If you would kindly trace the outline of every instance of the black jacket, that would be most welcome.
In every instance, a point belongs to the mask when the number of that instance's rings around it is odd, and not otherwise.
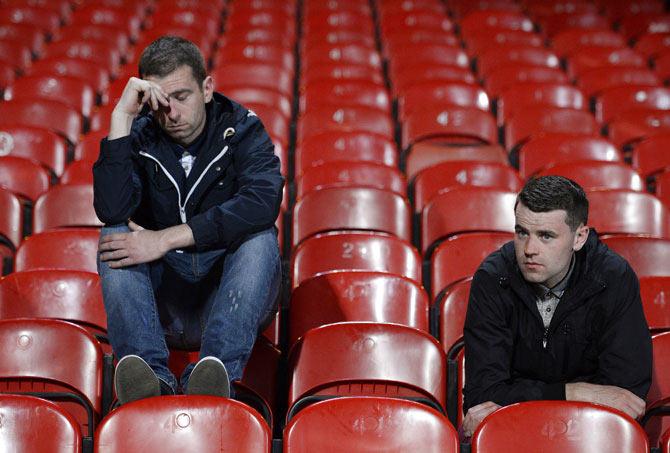
[[[652,354],[650,333],[643,313],[637,277],[626,261],[597,239],[596,231],[591,231],[585,245],[576,255],[575,267],[549,326],[546,349],[543,345],[544,327],[537,308],[535,295],[530,284],[525,281],[516,263],[513,242],[507,243],[483,262],[473,278],[464,329],[466,374],[464,411],[482,402],[491,401],[501,405],[530,400],[550,400],[565,399],[565,383],[585,382],[623,387],[644,399],[651,383]]]
[[[162,229],[185,222],[192,228],[197,250],[227,247],[251,233],[272,227],[277,217],[281,203],[283,182],[279,160],[274,154],[274,147],[260,120],[251,111],[215,92],[213,100],[206,105],[207,119],[206,136],[193,168],[187,178],[168,139],[154,123],[151,114],[141,115],[134,120],[130,136],[109,141],[105,138],[101,143],[100,157],[94,166],[94,205],[97,216],[104,223],[110,225],[124,223],[130,218],[146,228]]]

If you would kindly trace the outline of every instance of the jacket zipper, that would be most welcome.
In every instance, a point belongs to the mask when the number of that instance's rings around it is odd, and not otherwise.
[[[211,160],[207,166],[203,171],[189,191],[182,206],[181,199],[181,191],[176,181],[159,160],[155,157],[141,150],[139,154],[156,162],[174,186],[177,191],[178,197],[178,205],[181,222],[186,223],[187,222],[186,211],[186,206],[190,197],[204,176],[214,163],[215,163],[223,157],[228,150],[228,146],[225,146],[215,158]]]

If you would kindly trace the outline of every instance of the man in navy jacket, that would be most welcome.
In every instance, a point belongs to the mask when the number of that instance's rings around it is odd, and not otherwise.
[[[528,181],[519,195],[515,207],[515,239],[485,259],[473,277],[464,330],[466,370],[463,433],[469,437],[482,420],[500,406],[531,400],[572,400],[592,402],[616,408],[636,419],[644,413],[646,395],[650,387],[652,361],[650,333],[643,313],[637,276],[624,259],[607,248],[588,227],[588,201],[582,188],[572,181],[559,176],[547,176]]]
[[[259,330],[270,320],[275,310],[282,276],[275,224],[281,202],[283,184],[278,157],[262,124],[253,112],[215,92],[212,78],[206,74],[203,58],[195,44],[177,37],[161,37],[145,49],[139,63],[139,79],[131,76],[113,112],[108,137],[101,142],[100,156],[94,167],[94,203],[97,216],[105,223],[99,246],[99,264],[110,342],[119,360],[115,375],[116,392],[120,404],[150,396],[175,393],[180,388],[187,394],[230,395],[229,382],[240,378]],[[186,366],[179,383],[168,367],[168,348],[200,348],[200,362]]]

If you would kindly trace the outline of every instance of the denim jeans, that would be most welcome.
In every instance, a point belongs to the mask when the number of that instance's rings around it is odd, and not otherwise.
[[[281,284],[281,266],[275,228],[271,228],[249,236],[233,248],[199,252],[183,250],[171,250],[161,260],[114,270],[98,259],[98,271],[101,277],[103,297],[107,318],[109,340],[117,358],[132,354],[142,357],[151,367],[159,378],[174,390],[178,389],[177,380],[168,367],[169,347],[180,349],[200,349],[200,358],[211,356],[219,358],[225,365],[231,381],[240,379],[258,334],[272,318],[275,312]],[[103,227],[101,235],[130,231],[126,225]],[[195,363],[191,363],[185,369],[180,381],[182,388],[186,387],[191,372]]]

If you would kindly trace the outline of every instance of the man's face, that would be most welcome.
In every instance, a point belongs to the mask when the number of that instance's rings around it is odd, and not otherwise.
[[[157,83],[168,95],[170,105],[157,111],[155,115],[160,126],[174,141],[184,146],[193,142],[203,130],[206,122],[206,115],[205,104],[211,100],[213,92],[213,83],[211,77],[207,77],[200,87],[194,77],[191,68],[187,66],[182,66],[164,77],[146,76],[147,80]]]
[[[548,287],[554,287],[568,272],[573,253],[582,248],[588,235],[588,227],[581,225],[573,232],[566,222],[567,214],[565,210],[557,210],[535,213],[519,202],[515,211],[516,222],[514,244],[517,263],[525,279],[530,282],[543,284]]]

